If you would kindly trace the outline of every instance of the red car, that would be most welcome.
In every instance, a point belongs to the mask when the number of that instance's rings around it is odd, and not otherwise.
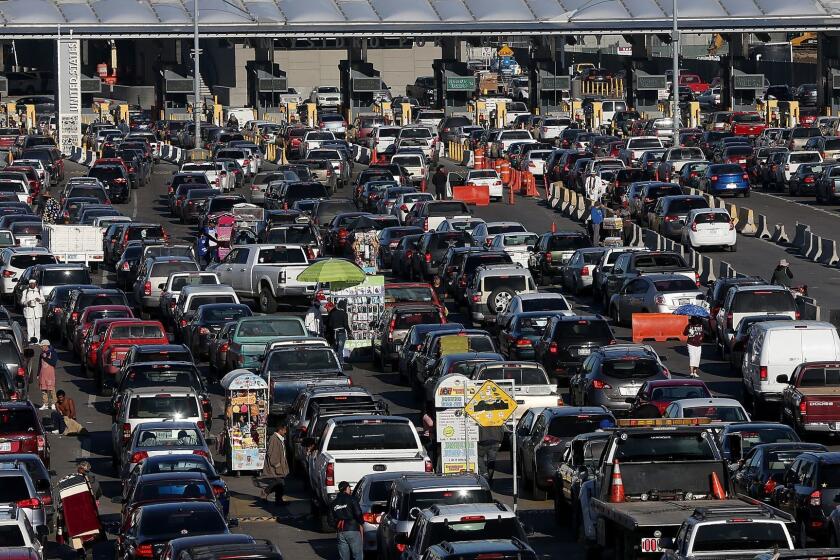
[[[82,344],[91,329],[95,320],[109,318],[134,318],[133,313],[129,307],[122,305],[95,305],[86,308],[82,313],[75,327],[74,332],[73,340],[71,341],[73,349],[77,355],[81,356],[82,350]]]
[[[440,300],[437,294],[429,283],[419,282],[401,282],[397,283],[386,283],[384,287],[385,289],[385,304],[387,308],[402,303],[430,303],[439,308],[445,316],[447,312],[445,306]]]
[[[700,76],[696,74],[686,73],[681,73],[679,76],[679,86],[688,87],[693,93],[697,94],[706,92],[709,89],[710,85],[702,80]]]
[[[169,344],[169,339],[163,326],[159,321],[147,321],[135,319],[118,319],[111,322],[100,339],[101,345],[98,352],[97,373],[97,384],[100,394],[104,394],[114,386],[117,373],[122,365],[122,361],[132,346],[136,345],[159,344]]]
[[[46,433],[36,409],[30,401],[0,402],[0,455],[14,453],[30,453],[38,455],[46,467],[50,468],[50,448],[47,440]]]
[[[88,334],[82,340],[80,344],[80,355],[82,359],[82,367],[87,378],[92,377],[97,368],[99,360],[99,352],[102,346],[101,341],[110,323],[120,319],[116,318],[109,319],[98,319],[94,320]]]
[[[628,412],[628,417],[646,416],[648,412],[653,412],[652,406],[656,408],[660,417],[670,403],[676,400],[690,398],[711,398],[712,394],[704,382],[698,379],[666,379],[645,382],[642,386],[634,399]]]
[[[19,129],[15,128],[0,128],[0,149],[8,151],[12,149],[15,145],[20,134]]]
[[[734,135],[739,136],[756,137],[762,134],[766,126],[764,118],[757,112],[734,112],[730,118],[730,129]]]

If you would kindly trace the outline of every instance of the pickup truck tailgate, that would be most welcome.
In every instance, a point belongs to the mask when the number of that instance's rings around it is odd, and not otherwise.
[[[803,399],[806,404],[805,412],[802,416],[803,423],[809,424],[813,423],[822,424],[829,424],[831,429],[840,429],[840,387],[834,389],[826,387],[816,387],[812,388],[800,387],[797,390],[803,395]]]
[[[350,452],[331,452],[334,463],[335,481],[348,481],[353,487],[363,476],[378,472],[425,472],[426,466],[425,457],[416,450],[399,451],[401,450],[375,451],[368,452],[357,450]]]

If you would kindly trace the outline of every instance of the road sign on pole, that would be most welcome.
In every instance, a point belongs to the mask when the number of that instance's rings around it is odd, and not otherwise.
[[[473,397],[469,400],[464,409],[467,415],[473,418],[481,427],[494,427],[503,426],[513,414],[517,406],[516,400],[493,381],[487,380],[481,386]]]

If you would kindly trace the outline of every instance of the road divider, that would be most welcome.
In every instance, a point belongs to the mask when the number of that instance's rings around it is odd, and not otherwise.
[[[479,206],[488,206],[490,202],[489,195],[489,186],[468,184],[468,185],[452,186],[452,196],[454,200],[462,201],[468,204]]]
[[[738,209],[738,219],[735,225],[736,230],[743,235],[756,236],[758,229],[756,224],[753,209],[743,207]]]
[[[794,237],[792,244],[795,248],[801,252],[803,252],[805,247],[806,239],[806,233],[810,231],[810,226],[799,222],[796,222]]]
[[[758,214],[757,221],[755,236],[760,239],[772,239],[772,234],[769,228],[768,220],[767,216],[762,214]]]
[[[833,266],[840,261],[840,257],[838,257],[836,243],[835,241],[831,239],[821,238],[821,254],[817,261],[820,263],[829,266]]]
[[[770,240],[775,243],[780,244],[790,244],[790,239],[785,229],[784,224],[775,224],[773,233]]]
[[[665,342],[673,340],[686,341],[685,330],[688,324],[688,316],[663,313],[633,313],[631,318],[632,332],[632,339],[634,343],[649,341]]]
[[[737,276],[737,272],[731,264],[725,261],[721,260],[719,263],[718,274],[718,278],[732,278]]]

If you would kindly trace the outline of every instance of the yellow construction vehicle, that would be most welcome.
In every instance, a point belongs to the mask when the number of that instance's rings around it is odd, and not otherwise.
[[[815,46],[817,39],[817,32],[805,32],[791,38],[790,42],[793,47],[811,47]]]

